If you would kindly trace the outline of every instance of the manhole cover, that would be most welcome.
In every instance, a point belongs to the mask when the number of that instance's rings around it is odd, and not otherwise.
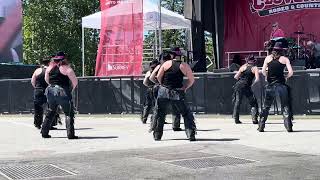
[[[7,178],[7,179],[14,180],[32,179],[41,178],[62,177],[66,176],[77,175],[76,174],[58,167],[54,165],[49,164],[47,165],[34,165],[16,166],[4,167],[0,167],[0,174]]]
[[[192,169],[198,169],[215,167],[219,166],[223,166],[234,165],[252,163],[256,161],[254,161],[243,159],[238,158],[223,156],[216,156],[218,157],[203,158],[191,159],[183,160],[171,161],[167,161],[167,163],[173,164],[179,166]]]
[[[197,158],[212,157],[218,156],[220,155],[204,153],[200,152],[183,152],[179,151],[176,153],[170,153],[162,154],[158,154],[143,156],[142,158],[153,160],[164,161],[171,161],[185,159]]]

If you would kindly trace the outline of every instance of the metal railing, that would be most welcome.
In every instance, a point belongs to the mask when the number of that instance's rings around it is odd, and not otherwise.
[[[237,54],[241,55],[245,55],[254,54],[259,56],[257,57],[265,57],[269,55],[268,51],[260,50],[262,51],[239,51],[227,52],[225,53],[227,56],[228,67],[230,66],[230,62],[232,59],[231,60],[231,55]]]

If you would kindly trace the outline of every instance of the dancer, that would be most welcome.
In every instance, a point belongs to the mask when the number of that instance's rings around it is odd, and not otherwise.
[[[45,73],[45,80],[49,85],[46,90],[46,94],[48,102],[49,107],[46,113],[46,116],[42,127],[41,132],[43,138],[50,138],[49,132],[50,126],[53,120],[53,118],[57,110],[58,105],[62,105],[61,106],[66,116],[66,123],[67,135],[68,139],[76,139],[79,137],[75,136],[74,127],[74,112],[71,92],[75,89],[78,83],[77,79],[73,70],[68,64],[65,54],[63,52],[59,52],[53,59],[53,62],[51,62]],[[71,80],[72,88],[70,82]]]
[[[259,71],[255,64],[256,61],[254,56],[250,56],[246,58],[246,64],[242,65],[239,70],[234,77],[234,78],[238,80],[234,86],[233,85],[234,91],[233,98],[234,106],[233,113],[233,117],[235,121],[236,124],[240,124],[242,123],[239,119],[239,112],[242,99],[242,98],[244,94],[248,99],[251,107],[251,112],[252,120],[253,124],[258,124],[258,105],[257,100],[252,91],[251,86],[257,82],[259,81]],[[254,77],[255,81],[253,82]]]
[[[160,84],[155,109],[154,119],[152,123],[152,128],[154,140],[159,141],[161,140],[163,133],[163,128],[168,105],[172,104],[172,106],[177,108],[184,118],[184,122],[187,138],[191,141],[195,141],[196,127],[194,120],[194,116],[188,107],[185,101],[185,92],[193,85],[194,81],[194,77],[191,69],[189,65],[180,61],[170,60],[167,61],[161,66],[157,75],[157,78]],[[188,79],[187,84],[183,84],[183,78],[185,75]]]
[[[155,83],[150,80],[149,78],[155,68],[156,67],[160,64],[159,61],[155,60],[151,62],[149,66],[150,70],[146,73],[143,83],[147,88],[147,91],[145,97],[145,101],[143,107],[142,115],[141,116],[141,120],[143,124],[146,124],[148,117],[154,106],[155,100],[154,93],[153,88],[154,90]]]
[[[48,57],[41,60],[41,67],[37,68],[34,72],[31,79],[31,83],[34,88],[34,92],[33,96],[34,102],[34,126],[39,129],[40,129],[43,121],[44,108],[42,107],[47,103],[47,99],[44,92],[48,85],[45,81],[45,72],[47,68],[50,61],[51,57]],[[53,130],[58,129],[55,127],[60,119],[59,115],[60,114],[56,113],[54,120],[51,126],[51,130]]]
[[[159,82],[156,77],[160,68],[162,64],[174,58],[174,54],[171,52],[165,52],[161,54],[159,59],[161,64],[158,65],[154,70],[151,75],[149,79],[157,85],[154,86],[154,90],[155,98],[157,98],[158,90],[159,86]],[[171,106],[172,114],[172,127],[173,131],[182,131],[182,129],[180,127],[181,115],[178,110],[175,106]],[[164,122],[164,124],[169,124],[166,122]]]
[[[267,77],[267,81],[268,83],[265,90],[265,95],[264,106],[262,112],[260,116],[258,131],[260,132],[264,132],[265,125],[269,112],[271,105],[274,100],[276,95],[280,97],[281,103],[281,107],[283,112],[284,126],[288,132],[292,132],[292,117],[293,119],[292,110],[290,104],[291,100],[289,94],[289,88],[286,84],[286,80],[292,76],[293,72],[289,59],[283,56],[283,46],[281,42],[277,42],[273,48],[272,54],[266,57],[264,63],[262,70],[263,75]],[[284,68],[287,67],[288,73],[286,77],[284,75]]]

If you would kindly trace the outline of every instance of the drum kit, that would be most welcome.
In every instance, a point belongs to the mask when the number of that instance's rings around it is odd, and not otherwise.
[[[306,33],[302,31],[297,31],[293,33],[291,37],[287,38],[275,38],[271,40],[267,43],[265,47],[268,49],[269,49],[277,42],[281,41],[286,49],[287,47],[286,55],[290,60],[291,61],[300,60],[302,59],[308,61],[308,60],[310,57],[310,50],[308,50],[307,46],[307,42],[309,41],[313,41],[313,43],[316,39],[316,37],[315,35],[310,33]]]

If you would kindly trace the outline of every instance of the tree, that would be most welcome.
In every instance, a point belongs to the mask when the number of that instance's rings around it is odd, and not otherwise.
[[[24,21],[23,25],[24,31],[24,63],[29,64],[36,64],[38,60],[50,55],[58,51],[65,51],[68,55],[68,59],[75,67],[75,71],[77,75],[80,75],[82,70],[81,53],[81,17],[91,14],[99,10],[99,1],[85,0],[69,1],[71,0],[56,0],[52,1],[34,0],[23,0],[23,7]],[[96,54],[99,35],[97,30],[87,30],[85,36],[86,49],[85,53],[87,58],[86,69],[86,74],[93,75],[94,71],[95,58]]]
[[[186,44],[186,40],[185,42],[186,35],[184,30],[163,30],[162,33],[162,47],[164,48],[177,47],[182,47],[186,49],[187,49]],[[161,0],[162,6],[170,10],[180,14],[183,15],[184,5],[184,0]],[[150,31],[146,37],[145,38],[145,45],[146,43],[148,48],[151,48],[154,40],[154,32]],[[153,2],[155,2],[155,3],[159,0]]]

